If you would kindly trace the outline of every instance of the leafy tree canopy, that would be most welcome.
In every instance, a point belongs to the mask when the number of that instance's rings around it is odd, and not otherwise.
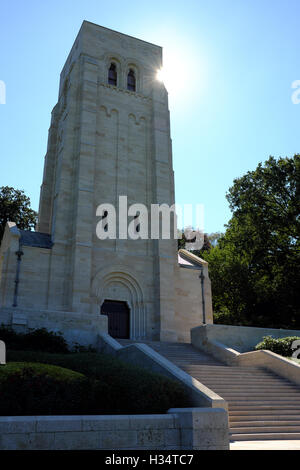
[[[299,240],[300,230],[300,155],[296,155],[292,158],[269,158],[264,164],[259,164],[257,168],[243,176],[234,180],[233,185],[228,192],[227,197],[232,213],[225,235],[219,238],[217,246],[202,254],[209,263],[212,284],[214,309],[217,313],[216,320],[223,323],[244,324],[260,326],[300,328],[300,298],[299,294],[300,250]]]
[[[1,242],[4,232],[7,221],[11,221],[15,222],[20,229],[26,229],[30,230],[35,226],[37,219],[37,213],[30,208],[30,199],[25,195],[24,191],[15,189],[12,187],[4,186],[0,188],[0,242]]]
[[[219,239],[223,235],[219,232],[214,232],[212,233],[204,233],[203,236],[203,245],[201,249],[202,250],[192,250],[194,254],[201,257],[203,251],[209,251],[212,247],[217,245]],[[178,239],[178,249],[185,248],[186,244],[186,243],[193,242],[195,241],[195,237],[193,240],[187,240],[186,236],[185,235],[184,230],[179,230],[179,235],[177,235],[182,237]]]

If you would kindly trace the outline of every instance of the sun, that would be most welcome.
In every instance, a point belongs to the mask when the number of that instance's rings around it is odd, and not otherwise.
[[[182,91],[187,79],[187,73],[188,67],[185,60],[183,60],[180,56],[168,51],[164,57],[164,62],[163,67],[156,72],[156,79],[161,82],[163,82],[168,92],[172,95],[178,94]]]
[[[177,42],[169,40],[163,45],[163,65],[155,74],[155,79],[164,84],[170,98],[171,103],[186,103],[196,91],[198,95],[203,93],[208,83],[208,79],[207,75],[209,70],[207,58],[203,51],[188,44],[184,44],[173,46]]]
[[[163,76],[165,76],[164,69],[162,68],[158,70],[157,69],[156,78],[157,80],[161,82],[164,82],[165,81],[165,77]]]

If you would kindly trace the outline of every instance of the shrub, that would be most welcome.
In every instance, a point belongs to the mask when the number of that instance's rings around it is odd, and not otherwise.
[[[80,412],[84,413],[89,411],[91,398],[93,398],[93,387],[90,380],[82,374],[59,367],[36,363],[11,363],[0,367],[0,415],[66,414]]]
[[[69,352],[68,346],[64,338],[61,333],[49,332],[44,328],[36,329],[27,333],[17,333],[11,328],[0,325],[0,339],[4,341],[8,349],[19,350],[41,351],[57,353],[65,353]]]
[[[91,353],[95,353],[97,352],[96,348],[92,347],[91,345],[87,346],[80,345],[78,342],[73,342],[73,344],[71,350],[72,353],[86,353],[90,352]]]
[[[144,369],[129,365],[109,356],[94,353],[58,354],[36,353],[28,351],[8,351],[7,356],[8,360],[36,362],[36,361],[61,366],[83,374],[90,380],[88,396],[88,403],[85,413],[104,414],[118,414],[163,413],[174,407],[190,407],[191,403],[183,387],[179,383],[161,375],[152,373]]]
[[[300,337],[295,336],[280,338],[276,339],[271,336],[265,336],[262,341],[255,346],[255,350],[265,349],[286,357],[291,357],[294,350],[292,348],[292,343],[297,340],[300,340]]]

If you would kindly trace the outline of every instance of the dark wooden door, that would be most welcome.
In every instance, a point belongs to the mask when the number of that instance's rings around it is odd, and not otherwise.
[[[108,315],[108,332],[112,337],[117,338],[129,338],[130,334],[130,328],[129,309],[126,302],[107,300],[106,299],[101,308],[101,315]]]

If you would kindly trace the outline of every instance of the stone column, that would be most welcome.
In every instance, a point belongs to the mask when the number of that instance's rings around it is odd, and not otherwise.
[[[73,237],[71,251],[71,272],[72,286],[71,301],[72,311],[85,312],[91,312],[91,300],[90,296],[92,265],[92,243],[95,226],[96,217],[94,203],[94,181],[97,125],[98,71],[98,60],[84,55],[81,59],[81,68],[82,84],[80,101],[79,120],[79,131],[78,154],[75,185],[76,203],[74,209],[74,214]]]

